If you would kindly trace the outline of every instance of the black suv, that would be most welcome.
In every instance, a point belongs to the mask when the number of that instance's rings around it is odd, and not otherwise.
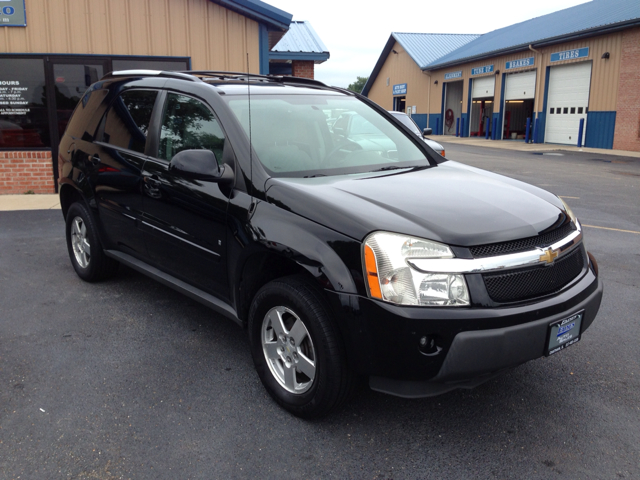
[[[356,377],[367,376],[371,389],[406,397],[423,397],[480,384],[505,369],[561,350],[577,342],[596,317],[603,291],[595,259],[585,251],[581,225],[563,201],[547,191],[443,158],[383,109],[362,96],[311,80],[215,72],[124,71],[111,73],[89,88],[77,106],[60,145],[60,196],[71,263],[82,280],[97,281],[113,274],[121,262],[224,314],[248,329],[253,359],[264,386],[281,406],[302,417],[322,416],[348,399]],[[332,128],[331,120],[346,113],[374,136],[352,139],[347,132]]]

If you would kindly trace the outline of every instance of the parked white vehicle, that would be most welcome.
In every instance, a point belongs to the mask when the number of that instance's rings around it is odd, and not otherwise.
[[[396,111],[389,111],[389,113],[399,120],[402,124],[406,126],[413,131],[419,136],[434,150],[441,155],[445,157],[445,151],[443,146],[437,142],[430,139],[425,136],[431,134],[432,129],[428,128],[421,132],[420,129],[413,119],[406,114],[402,112]]]

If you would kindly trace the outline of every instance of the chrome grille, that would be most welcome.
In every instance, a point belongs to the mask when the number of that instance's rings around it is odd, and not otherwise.
[[[546,247],[564,238],[576,229],[574,225],[570,223],[555,230],[544,234],[513,241],[491,244],[476,246],[469,248],[473,257],[478,258],[502,255],[521,252],[531,250],[535,247]]]
[[[488,293],[491,299],[499,303],[505,303],[521,301],[546,295],[559,291],[579,275],[583,268],[585,259],[584,254],[584,247],[581,245],[572,252],[558,259],[551,265],[524,268],[503,273],[487,273],[482,275]]]

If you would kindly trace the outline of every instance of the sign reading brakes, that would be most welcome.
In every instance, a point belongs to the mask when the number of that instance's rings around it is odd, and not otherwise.
[[[0,0],[0,26],[26,26],[26,15],[25,0]]]
[[[534,64],[534,57],[528,57],[530,58],[525,58],[506,62],[505,70],[507,70],[524,67],[531,66],[535,65]]]
[[[402,83],[404,84],[397,84],[393,85],[393,95],[399,95],[406,94],[407,92],[407,83]]]
[[[575,59],[579,58],[588,57],[589,55],[589,47],[584,47],[584,48],[568,50],[554,53],[552,53],[550,57],[550,61],[554,62]]]

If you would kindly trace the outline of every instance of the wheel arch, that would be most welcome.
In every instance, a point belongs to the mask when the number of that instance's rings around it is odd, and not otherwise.
[[[311,282],[316,283],[321,289],[332,288],[331,283],[319,266],[306,264],[276,252],[260,251],[247,256],[239,269],[234,288],[234,296],[236,300],[238,317],[246,327],[251,304],[253,299],[260,288],[273,280],[294,275],[300,275],[307,278]]]
[[[62,183],[59,188],[59,195],[62,213],[64,218],[66,219],[67,213],[71,205],[76,202],[81,202],[86,205],[85,199],[81,192],[73,185],[69,183]]]

